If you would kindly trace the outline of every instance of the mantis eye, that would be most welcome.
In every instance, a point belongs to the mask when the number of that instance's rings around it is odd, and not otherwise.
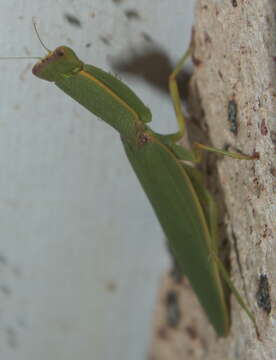
[[[65,53],[63,49],[58,49],[56,50],[56,54],[59,58],[60,57],[64,56]]]

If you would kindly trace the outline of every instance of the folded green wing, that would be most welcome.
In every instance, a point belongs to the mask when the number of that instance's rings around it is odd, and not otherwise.
[[[221,282],[216,263],[211,259],[210,252],[212,248],[208,227],[198,198],[191,182],[185,170],[166,144],[162,143],[157,137],[151,136],[150,140],[142,144],[133,144],[123,140],[126,153],[133,168],[143,188],[149,199],[163,229],[166,235],[179,267],[188,278],[197,296],[209,319],[220,336],[226,336],[229,329],[229,319],[227,311]]]

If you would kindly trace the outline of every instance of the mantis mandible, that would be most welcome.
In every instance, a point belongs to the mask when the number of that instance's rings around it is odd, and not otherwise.
[[[73,50],[66,46],[59,46],[53,51],[46,49],[48,54],[37,62],[32,69],[33,74],[39,78],[52,82],[63,91],[87,109],[110,125],[119,132],[127,156],[153,208],[166,236],[177,263],[183,274],[187,276],[209,320],[218,336],[227,336],[230,328],[229,310],[227,307],[223,287],[225,281],[252,321],[257,332],[255,319],[236,290],[218,256],[216,205],[209,192],[204,186],[199,171],[192,165],[200,161],[200,154],[202,150],[210,151],[242,160],[249,160],[256,159],[257,155],[250,156],[216,149],[199,143],[194,144],[193,150],[188,150],[177,144],[182,137],[186,129],[176,78],[186,60],[191,54],[191,47],[181,59],[175,68],[169,79],[169,87],[180,131],[172,134],[162,135],[155,132],[147,125],[151,120],[151,112],[127,85],[114,76],[94,66],[85,64],[76,55]]]

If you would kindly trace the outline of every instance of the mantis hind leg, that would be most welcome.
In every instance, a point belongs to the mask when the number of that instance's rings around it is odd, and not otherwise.
[[[230,277],[224,265],[216,253],[213,253],[211,256],[217,264],[220,273],[222,278],[223,278],[228,287],[235,297],[237,301],[241,307],[245,312],[249,318],[251,320],[256,332],[257,337],[260,341],[260,334],[256,321],[254,314],[249,310],[248,306],[244,301],[238,290],[237,290]]]

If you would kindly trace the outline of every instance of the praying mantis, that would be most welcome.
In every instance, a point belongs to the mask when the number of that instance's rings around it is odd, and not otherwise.
[[[201,160],[201,152],[205,150],[242,160],[252,160],[257,158],[256,154],[250,156],[217,149],[201,144],[195,143],[192,150],[186,149],[176,143],[183,137],[186,130],[186,124],[185,117],[182,111],[177,81],[177,76],[192,51],[191,46],[179,61],[169,79],[169,88],[179,128],[177,132],[165,135],[157,133],[148,126],[152,116],[151,112],[129,87],[116,77],[94,66],[86,64],[80,60],[72,49],[66,46],[59,46],[52,52],[42,44],[48,53],[33,66],[32,72],[36,77],[52,82],[64,92],[94,114],[118,131],[127,156],[149,200],[165,234],[178,266],[183,275],[187,276],[193,289],[196,294],[201,305],[218,336],[227,336],[230,328],[229,309],[225,300],[224,283],[228,285],[240,304],[252,321],[257,332],[257,325],[254,317],[233,285],[228,274],[218,256],[217,222],[216,205],[210,193],[204,186],[199,171],[193,166]]]

